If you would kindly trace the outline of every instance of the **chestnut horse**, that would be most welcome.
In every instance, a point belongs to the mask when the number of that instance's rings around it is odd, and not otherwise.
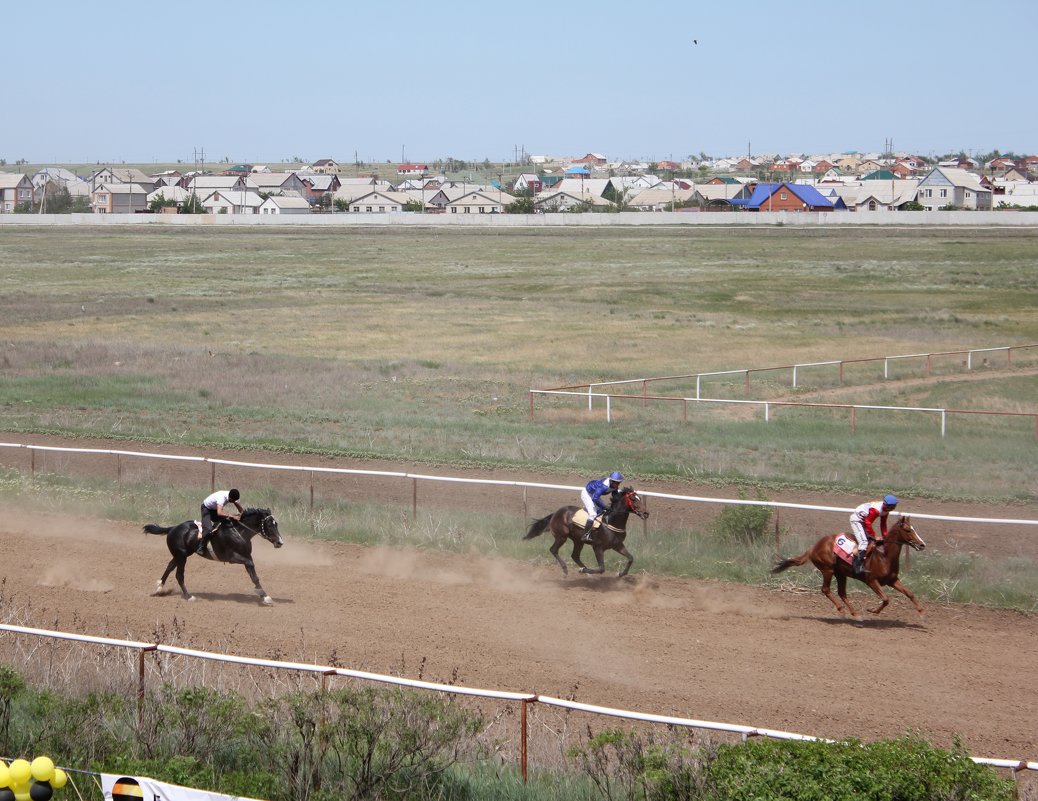
[[[913,604],[920,615],[925,614],[912,592],[899,581],[899,559],[902,545],[907,545],[916,550],[925,549],[925,543],[912,526],[909,516],[901,517],[889,530],[885,538],[878,540],[871,553],[866,558],[864,576],[855,575],[850,565],[834,554],[834,542],[838,535],[829,535],[822,538],[800,556],[780,560],[771,571],[774,575],[794,566],[801,566],[810,561],[821,571],[823,578],[821,591],[835,606],[842,615],[844,610],[839,601],[833,597],[830,587],[832,578],[836,576],[839,596],[854,619],[859,619],[858,613],[847,598],[846,587],[848,576],[862,581],[880,597],[881,603],[876,608],[867,610],[877,615],[889,604],[889,598],[883,591],[882,586],[892,587],[907,597]]]
[[[644,520],[649,516],[642,499],[633,488],[626,487],[613,493],[611,506],[598,521],[592,531],[592,545],[598,564],[597,569],[585,566],[579,557],[585,544],[582,540],[584,529],[584,522],[574,523],[573,518],[579,512],[583,519],[584,509],[576,506],[564,506],[551,514],[532,522],[523,540],[529,540],[548,530],[554,535],[554,542],[549,550],[561,567],[564,575],[569,575],[567,566],[557,553],[567,538],[573,541],[572,559],[581,569],[581,573],[600,574],[605,572],[603,555],[606,550],[615,550],[627,560],[617,577],[626,576],[634,560],[624,544],[628,517],[632,513]]]

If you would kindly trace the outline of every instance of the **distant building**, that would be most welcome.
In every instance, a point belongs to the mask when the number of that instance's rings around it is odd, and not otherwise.
[[[405,163],[398,165],[397,175],[410,176],[421,175],[429,170],[427,164],[415,163]]]
[[[12,213],[17,205],[27,202],[33,203],[35,195],[33,184],[28,175],[17,173],[0,173],[0,213]]]
[[[963,169],[940,166],[934,169],[921,180],[918,186],[918,201],[927,211],[936,210],[949,205],[961,209],[988,210],[992,208],[992,191],[982,186],[977,176]]]

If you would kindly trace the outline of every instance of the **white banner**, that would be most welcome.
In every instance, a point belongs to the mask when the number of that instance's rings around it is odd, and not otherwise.
[[[261,801],[258,799],[227,795],[165,783],[146,777],[130,777],[100,773],[102,790],[105,801]]]

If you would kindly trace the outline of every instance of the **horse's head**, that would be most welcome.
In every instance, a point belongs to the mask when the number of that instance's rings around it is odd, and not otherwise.
[[[898,520],[888,533],[888,537],[894,539],[901,544],[908,545],[916,550],[922,550],[926,547],[925,543],[911,524],[910,516],[899,517]]]
[[[279,531],[277,520],[272,514],[270,509],[265,509],[248,508],[242,515],[243,522],[249,521],[245,524],[249,525],[276,548],[282,547],[284,543]]]
[[[644,501],[634,488],[626,487],[619,491],[619,496],[624,508],[629,512],[633,513],[643,520],[648,518],[649,513],[645,506]]]

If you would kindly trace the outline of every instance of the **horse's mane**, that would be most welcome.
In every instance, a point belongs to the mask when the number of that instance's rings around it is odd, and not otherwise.
[[[247,507],[241,516],[256,516],[265,517],[270,514],[270,509],[268,508]]]

